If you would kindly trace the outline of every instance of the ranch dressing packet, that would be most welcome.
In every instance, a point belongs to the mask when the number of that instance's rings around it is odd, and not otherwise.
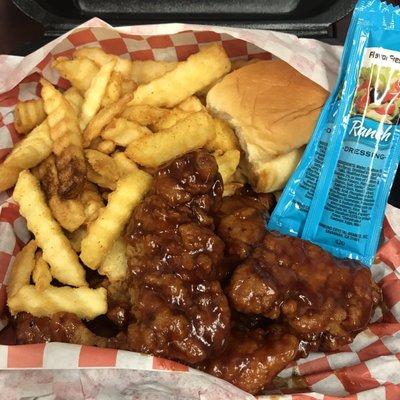
[[[386,203],[399,161],[400,110],[400,12],[397,7],[374,0],[360,0],[357,5],[345,45],[341,70],[336,88],[324,108],[305,156],[287,186],[269,223],[270,228],[314,242],[338,257],[355,259],[370,266],[377,249]]]
[[[332,139],[332,135],[333,127],[339,104],[338,96],[343,84],[349,57],[353,44],[355,30],[359,19],[364,17],[365,6],[364,2],[360,2],[356,7],[349,27],[345,45],[343,50],[337,82],[321,113],[312,137],[297,168],[292,175],[281,195],[279,201],[272,214],[268,224],[268,228],[292,236],[301,237],[310,206],[325,157],[328,144]],[[379,2],[374,2],[368,6],[370,10],[378,11]]]
[[[304,239],[314,242],[338,257],[355,259],[370,267],[377,249],[386,204],[399,161],[400,139],[400,11],[397,7],[376,1],[363,2],[366,18],[357,22],[348,65],[334,125],[335,139],[329,144],[302,235]],[[379,5],[379,10],[372,13],[368,7],[374,3]]]

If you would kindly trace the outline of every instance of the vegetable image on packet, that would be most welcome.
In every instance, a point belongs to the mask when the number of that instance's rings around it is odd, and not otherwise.
[[[278,231],[285,234],[297,237],[301,237],[310,206],[325,157],[327,147],[332,138],[333,127],[339,104],[338,98],[342,89],[348,61],[353,44],[354,33],[359,19],[364,18],[366,9],[365,2],[360,2],[356,7],[349,27],[343,52],[337,82],[322,111],[311,139],[297,168],[292,175],[283,192],[272,214],[268,224],[269,229]],[[379,12],[379,3],[377,0],[368,5],[369,12]]]
[[[337,100],[337,111],[334,117],[324,159],[316,173],[317,179],[303,229],[300,233],[301,237],[314,243],[329,251],[337,257],[354,259],[371,266],[378,244],[386,203],[398,164],[400,148],[399,143],[400,128],[399,121],[400,89],[400,8],[375,0],[362,1],[357,4],[355,18],[352,22],[355,26],[346,41],[342,63],[342,69],[337,86],[342,88]],[[274,221],[279,221],[279,209],[268,227],[281,230]],[[296,181],[291,180],[285,193],[297,190]],[[332,103],[328,102],[320,118],[324,118],[324,112],[332,111]],[[312,142],[318,139],[318,130],[322,126],[318,123]],[[313,163],[318,157],[318,152],[314,151],[309,162]],[[298,185],[304,185],[307,180],[303,179]],[[302,198],[297,194],[296,199]]]

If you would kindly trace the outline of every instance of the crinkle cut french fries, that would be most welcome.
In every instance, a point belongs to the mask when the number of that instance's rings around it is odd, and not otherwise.
[[[89,225],[87,234],[83,239],[81,243],[81,252],[80,257],[84,264],[92,269],[97,269],[105,258],[109,250],[115,241],[121,234],[133,210],[140,202],[150,188],[152,180],[151,176],[145,172],[138,169],[121,178],[117,183],[116,189],[109,195],[107,205],[94,222]]]
[[[28,229],[34,234],[37,245],[43,250],[43,259],[50,264],[52,276],[61,282],[68,285],[75,286],[85,286],[86,284],[84,269],[80,264],[77,256],[63,232],[60,226],[55,220],[46,202],[45,196],[40,187],[39,181],[28,171],[23,171],[20,174],[13,193],[13,197],[20,207],[20,214],[26,218]]]
[[[123,233],[133,210],[141,201],[151,187],[152,179],[150,171],[190,151],[204,148],[215,156],[225,187],[225,194],[232,194],[243,182],[237,178],[240,150],[236,135],[226,123],[212,117],[195,93],[205,93],[216,81],[231,70],[231,64],[222,47],[216,44],[204,48],[198,53],[181,62],[131,60],[108,54],[99,48],[79,48],[71,58],[57,58],[52,65],[72,86],[63,92],[42,78],[41,98],[18,102],[15,112],[16,130],[25,135],[0,166],[0,190],[6,190],[16,184],[13,195],[34,237],[16,257],[7,288],[9,310],[14,315],[24,310],[38,317],[48,316],[61,311],[74,313],[80,318],[89,320],[107,312],[107,291],[104,287],[88,288],[85,268],[96,270],[113,284],[125,279],[127,268],[127,248]]]

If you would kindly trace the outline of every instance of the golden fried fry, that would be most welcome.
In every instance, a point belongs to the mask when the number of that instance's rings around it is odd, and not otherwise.
[[[23,311],[28,312],[37,317],[49,317],[55,313],[60,312],[67,312],[76,314],[80,318],[90,320],[107,312],[107,292],[105,288],[92,289],[85,287],[73,288],[65,286],[61,287],[50,286],[43,291],[39,291],[34,285],[27,285],[22,287],[16,295],[8,299],[8,306],[12,315],[16,314]]]
[[[220,173],[224,184],[230,181],[238,166],[240,159],[240,150],[228,150],[222,155],[215,157],[218,167]]]
[[[82,95],[80,93],[75,87],[71,87],[63,93],[64,98],[67,100],[72,107],[76,115],[79,115],[81,111],[82,105],[84,100]]]
[[[70,242],[71,246],[75,252],[79,253],[81,250],[81,242],[86,234],[86,227],[82,226],[73,232],[66,232],[66,236]]]
[[[108,180],[116,182],[118,180],[119,176],[118,172],[117,167],[112,157],[109,156],[96,150],[86,149],[85,152],[85,156],[88,162],[95,172],[99,174]]]
[[[24,246],[20,252],[17,255],[12,266],[11,272],[7,286],[7,294],[9,298],[17,294],[21,287],[25,285],[29,284],[32,271],[35,265],[35,252],[37,248],[37,243],[32,239],[28,244]]]
[[[118,72],[113,72],[111,75],[110,79],[106,88],[104,97],[103,98],[101,103],[101,107],[104,107],[109,105],[117,101],[121,97],[122,93],[122,77],[120,73]]]
[[[103,261],[97,271],[102,275],[106,275],[111,282],[115,282],[125,278],[127,269],[126,243],[124,239],[120,237],[114,243]]]
[[[59,184],[58,175],[56,167],[54,155],[51,155],[32,171],[41,183],[41,186],[47,197],[50,209],[54,217],[65,230],[74,231],[85,222],[84,208],[79,198],[75,199],[61,199],[58,195],[58,190]]]
[[[115,241],[121,234],[133,210],[140,202],[151,186],[152,179],[150,175],[138,169],[118,180],[116,190],[109,195],[107,205],[96,220],[88,226],[88,232],[81,244],[81,251],[80,258],[87,266],[93,269],[97,269],[100,265],[111,247]]]
[[[88,148],[92,140],[100,135],[105,126],[109,124],[113,119],[115,117],[122,113],[127,103],[131,100],[132,96],[131,94],[125,95],[115,103],[101,109],[93,118],[89,123],[84,133],[84,146]]]
[[[237,190],[242,187],[244,186],[244,184],[240,182],[229,182],[225,184],[224,185],[223,197],[230,196],[234,195],[236,191]]]
[[[130,121],[126,119],[122,118],[116,118],[109,124],[108,124],[102,133],[102,136],[104,139],[111,140],[117,144],[117,145],[126,147],[130,143],[135,140],[141,137],[152,133],[149,129],[144,126],[139,125],[137,122]]]
[[[137,123],[143,126],[148,126],[157,122],[157,121],[168,113],[168,110],[163,109],[147,105],[134,105],[126,108],[123,112],[121,116],[129,120]]]
[[[138,84],[145,84],[150,82],[155,79],[159,78],[164,75],[168,72],[176,68],[178,62],[157,61],[149,60],[142,61],[140,60],[136,60],[132,62],[131,78]]]
[[[136,89],[138,85],[132,80],[123,80],[121,85],[121,89],[122,95],[128,94],[132,94]]]
[[[32,275],[32,279],[38,291],[42,292],[50,286],[52,279],[49,266],[42,256],[41,252],[36,256],[36,260]],[[29,281],[26,283],[29,284]]]
[[[105,154],[110,154],[114,152],[116,148],[116,143],[111,140],[101,140],[97,145],[96,149],[101,152]]]
[[[90,223],[98,218],[100,210],[104,207],[104,204],[102,198],[99,193],[95,185],[89,182],[88,181],[81,196],[81,200],[84,206],[84,211],[86,218],[86,223]]]
[[[187,112],[196,112],[204,110],[205,108],[197,96],[191,96],[185,100],[181,103],[177,105],[177,108]]]
[[[131,160],[126,156],[124,152],[117,152],[112,155],[112,156],[117,166],[118,172],[121,177],[130,173],[131,172],[135,171],[137,169],[137,165]]]
[[[89,87],[85,93],[81,112],[80,117],[80,126],[83,131],[88,124],[90,120],[94,117],[100,108],[108,84],[116,61],[112,61],[103,65],[98,72],[94,77]]]
[[[76,254],[71,247],[69,242],[63,233],[59,225],[53,218],[49,208],[46,203],[44,195],[40,188],[39,181],[28,171],[23,171],[20,174],[14,190],[13,197],[20,207],[20,213],[26,218],[28,229],[34,234],[36,242],[43,252],[43,258],[50,264],[52,276],[61,282],[73,286],[82,286],[86,285],[84,268],[80,265]]]
[[[95,62],[100,67],[113,60],[115,63],[114,71],[119,72],[124,79],[130,79],[131,75],[131,67],[132,61],[128,59],[124,59],[115,55],[105,53],[101,48],[89,47],[85,47],[75,51],[73,56],[79,59],[83,59],[87,58]]]
[[[229,59],[221,45],[215,44],[201,49],[199,53],[191,55],[187,60],[178,64],[176,68],[161,77],[146,84],[139,85],[135,92],[133,100],[130,104],[146,104],[155,106],[172,108],[211,83],[229,71],[231,67]]]
[[[48,202],[51,211],[54,217],[65,230],[72,232],[77,229],[85,222],[86,218],[84,206],[80,200],[81,199],[60,199],[59,195],[55,195],[50,197]]]
[[[130,143],[126,150],[127,156],[138,164],[148,167],[157,167],[162,164],[193,150],[203,147],[206,143],[214,138],[214,125],[211,118],[204,112],[192,113],[185,119],[179,122],[174,126],[166,130],[160,131],[152,135],[145,136]]]
[[[41,79],[42,89],[41,93],[44,103],[45,110],[48,116],[47,120],[50,128],[50,135],[53,141],[53,146],[52,150],[56,157],[56,166],[59,180],[58,195],[63,199],[72,199],[77,197],[80,193],[83,187],[86,176],[86,169],[82,145],[82,137],[77,116],[72,107],[69,103],[55,87],[46,80]]]
[[[97,65],[92,61],[86,58],[80,59],[73,59],[59,58],[53,62],[53,67],[58,71],[61,76],[71,82],[71,84],[83,94],[84,94],[89,87],[93,78],[97,73],[99,69]]]
[[[224,121],[219,119],[214,119],[215,131],[215,139],[206,144],[206,149],[211,152],[216,152],[222,154],[229,150],[240,149],[240,146],[237,138],[231,127]]]
[[[40,124],[45,120],[46,116],[43,105],[43,99],[37,99],[35,100],[21,101],[17,103],[15,110],[15,119],[14,123],[17,133],[27,133]]]
[[[167,111],[165,115],[153,124],[151,125],[151,129],[155,132],[162,130],[168,129],[175,125],[180,121],[183,120],[188,117],[192,113],[184,111],[181,109],[177,107]]]
[[[31,168],[37,165],[49,156],[52,150],[52,141],[50,137],[49,128],[47,120],[45,120],[22,140],[15,146],[4,162],[0,166],[0,192],[12,187],[16,183],[19,174],[22,170]]]
[[[116,188],[116,182],[117,181],[108,179],[95,171],[91,166],[89,163],[87,166],[87,179],[88,181],[97,185],[103,188],[113,190]]]

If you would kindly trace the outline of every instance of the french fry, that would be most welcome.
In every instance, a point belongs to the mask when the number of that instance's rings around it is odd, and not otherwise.
[[[90,164],[88,164],[87,167],[87,179],[88,181],[106,189],[115,190],[116,186],[116,182],[117,181],[108,179],[104,176],[98,173],[92,168]]]
[[[112,155],[112,156],[117,166],[118,171],[121,177],[130,173],[131,172],[135,171],[137,169],[137,165],[131,160],[126,156],[124,152],[117,152]]]
[[[204,110],[205,108],[197,96],[191,96],[185,100],[181,103],[177,105],[177,108],[187,112],[196,112]]]
[[[81,199],[60,199],[59,195],[55,195],[50,197],[48,203],[51,211],[53,215],[56,220],[62,227],[68,231],[72,232],[79,228],[86,220],[86,218],[84,206],[80,200]]]
[[[132,80],[123,80],[121,86],[121,91],[122,95],[128,94],[132,94],[136,89],[138,85]]]
[[[110,154],[114,152],[116,148],[116,143],[111,140],[101,140],[97,145],[96,149],[101,152],[105,154]]]
[[[138,169],[121,178],[117,183],[116,190],[109,195],[107,205],[96,220],[88,226],[88,232],[81,244],[81,252],[80,257],[84,264],[93,269],[97,269],[104,259],[107,253],[115,241],[121,234],[133,210],[140,202],[151,186],[152,179],[150,175]]]
[[[82,226],[73,232],[66,232],[67,237],[70,242],[71,246],[75,252],[79,253],[81,250],[81,242],[86,234],[86,227]]]
[[[162,130],[168,129],[175,125],[180,121],[183,120],[188,117],[192,113],[184,111],[181,109],[177,107],[167,111],[165,115],[153,124],[151,125],[151,129],[155,132]]]
[[[111,140],[118,145],[126,147],[130,143],[135,140],[141,137],[152,133],[149,129],[144,126],[142,126],[136,122],[130,121],[126,119],[122,118],[114,118],[114,120],[109,124],[105,128],[101,135],[105,140]]]
[[[159,78],[164,75],[168,72],[176,68],[178,62],[157,61],[149,60],[142,61],[140,60],[132,61],[131,78],[138,84],[145,84],[150,82],[155,79]]]
[[[106,125],[107,125],[116,117],[123,112],[126,105],[132,98],[132,94],[125,95],[115,103],[101,109],[93,118],[89,123],[84,133],[84,146],[88,148],[93,139],[99,136]]]
[[[45,159],[51,154],[53,141],[51,141],[49,127],[46,119],[15,146],[4,162],[0,166],[0,192],[12,187],[17,181],[19,173],[23,170],[31,168],[37,165]]]
[[[111,74],[115,65],[115,61],[111,59],[111,61],[103,65],[98,72],[94,77],[89,87],[85,93],[80,116],[80,127],[83,131],[85,129],[89,122],[96,114],[100,108],[102,101],[106,91],[107,86],[110,80]]]
[[[236,191],[240,188],[244,186],[244,184],[240,182],[229,182],[225,184],[224,185],[223,197],[231,196],[235,194]]]
[[[14,123],[17,133],[27,133],[40,124],[45,120],[46,116],[43,105],[43,99],[37,99],[35,100],[21,101],[17,103],[15,110],[15,119]]]
[[[77,256],[58,224],[52,216],[49,208],[46,203],[44,195],[40,188],[39,181],[28,171],[22,171],[19,176],[17,183],[14,190],[13,197],[20,207],[20,213],[26,218],[28,229],[34,234],[36,242],[43,252],[43,257],[50,265],[52,276],[61,282],[73,286],[82,286],[86,285],[84,268],[80,265]]]
[[[161,118],[167,114],[168,110],[163,109],[147,105],[135,105],[127,107],[122,113],[121,116],[129,120],[137,123],[143,126],[148,126],[157,122]]]
[[[104,208],[104,204],[102,198],[99,193],[95,185],[89,182],[88,181],[81,196],[81,200],[84,206],[84,211],[86,219],[85,220],[86,223],[89,223],[97,219],[99,215],[101,209]]]
[[[115,282],[125,278],[126,276],[127,266],[126,243],[124,239],[120,237],[113,244],[105,258],[98,269],[98,272],[102,275],[106,275],[111,282]]]
[[[48,288],[50,286],[52,279],[49,266],[43,258],[41,253],[39,253],[36,258],[35,265],[32,274],[32,279],[34,283],[37,290],[41,292]],[[29,281],[26,283],[29,284]]]
[[[53,145],[52,150],[56,157],[56,166],[59,180],[58,195],[63,199],[72,199],[77,197],[80,193],[83,187],[86,177],[86,167],[83,153],[82,142],[82,137],[77,116],[72,107],[69,103],[55,87],[46,80],[41,79],[42,89],[41,93],[44,101],[44,107],[48,116],[47,120],[50,128],[50,136],[53,141]]]
[[[48,204],[54,217],[65,230],[74,231],[85,222],[84,208],[79,198],[75,199],[61,199],[58,195],[58,190],[59,182],[54,155],[51,155],[32,171],[39,180],[48,200]]]
[[[30,277],[35,265],[35,252],[37,248],[37,243],[32,239],[28,244],[24,246],[20,252],[17,255],[12,266],[10,277],[7,286],[7,294],[9,298],[17,294],[18,291],[25,285],[29,284],[30,280]]]
[[[71,87],[63,93],[64,98],[67,100],[72,107],[76,115],[80,114],[83,102],[83,97],[78,90],[74,87]]]
[[[220,173],[224,184],[229,182],[236,170],[239,164],[240,158],[240,150],[227,150],[223,155],[215,157],[218,167]]]
[[[102,98],[101,107],[104,107],[115,102],[121,97],[122,91],[122,77],[120,73],[118,72],[112,72],[111,76],[105,91],[104,97]]]
[[[108,180],[116,182],[118,180],[119,176],[116,165],[112,157],[109,156],[96,150],[86,149],[85,152],[85,156],[88,162],[95,172],[106,178]]]
[[[130,159],[139,164],[148,167],[157,167],[162,164],[188,152],[202,147],[215,136],[214,125],[211,118],[204,111],[192,114],[172,127],[166,130],[160,131],[152,135],[145,136],[130,143],[126,150],[126,154]]]
[[[128,59],[124,59],[115,55],[105,53],[101,48],[89,47],[84,47],[79,49],[74,52],[74,57],[80,59],[84,59],[86,58],[91,60],[101,67],[111,61],[115,61],[114,71],[119,72],[124,79],[130,79],[131,75],[131,69],[132,61]]]
[[[37,317],[49,317],[58,312],[67,312],[76,314],[80,318],[90,320],[107,312],[107,292],[105,288],[91,289],[87,287],[72,288],[67,286],[61,287],[50,286],[41,292],[33,285],[27,285],[22,287],[16,295],[8,299],[8,306],[12,315],[16,315],[19,312],[23,311],[28,312]]]
[[[229,71],[231,67],[229,59],[221,45],[215,44],[201,49],[199,53],[191,55],[187,60],[178,64],[176,68],[162,76],[146,84],[139,85],[135,92],[134,98],[130,104],[145,104],[155,106],[172,108],[211,83]]]
[[[231,127],[224,121],[219,119],[214,119],[215,133],[215,139],[206,144],[207,151],[212,152],[217,152],[222,154],[228,150],[241,149],[237,138]]]
[[[98,66],[91,60],[85,58],[81,59],[74,59],[58,58],[53,63],[53,67],[58,71],[61,76],[71,82],[74,87],[79,90],[81,94],[84,94],[89,87],[93,78],[99,70]]]

